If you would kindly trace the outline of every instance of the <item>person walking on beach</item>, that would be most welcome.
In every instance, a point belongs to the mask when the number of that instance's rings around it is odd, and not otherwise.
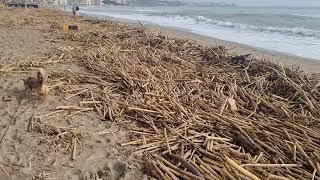
[[[79,7],[76,5],[75,4],[72,8],[73,14],[75,17],[77,15],[78,17],[79,13]]]
[[[76,9],[74,4],[72,7],[73,16],[75,16],[75,9]]]
[[[79,14],[79,7],[77,5],[76,8],[75,14],[78,16]]]

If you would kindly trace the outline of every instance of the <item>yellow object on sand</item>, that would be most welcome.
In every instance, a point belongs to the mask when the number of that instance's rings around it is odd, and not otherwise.
[[[4,8],[5,6],[5,4],[1,3],[0,4],[0,8]]]
[[[63,30],[68,31],[69,29],[69,25],[65,24],[63,26]]]

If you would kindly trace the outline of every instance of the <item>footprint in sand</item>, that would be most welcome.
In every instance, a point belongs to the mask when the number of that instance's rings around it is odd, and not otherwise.
[[[96,171],[86,171],[80,174],[80,180],[89,180],[93,179],[100,180],[119,180],[124,179],[127,171],[127,167],[126,163],[120,162],[121,161],[117,161],[112,163],[110,161],[109,164],[105,164],[104,166],[100,168]]]
[[[122,178],[125,177],[126,172],[127,168],[127,165],[125,163],[117,161],[118,162],[115,162],[112,169],[113,171],[114,178],[117,179],[117,180]]]
[[[110,174],[111,176],[111,170],[107,164],[106,163],[103,168],[97,171],[97,173],[98,177],[104,179],[102,180],[109,179],[111,178]]]

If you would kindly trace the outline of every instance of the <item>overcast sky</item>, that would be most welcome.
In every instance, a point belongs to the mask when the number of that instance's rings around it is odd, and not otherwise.
[[[243,4],[248,5],[252,4],[259,5],[281,5],[288,6],[286,5],[299,6],[320,6],[320,0],[223,0],[227,2],[229,2],[227,1],[233,2],[237,4]]]
[[[197,1],[216,2],[221,2],[234,3],[238,5],[256,5],[277,6],[306,6],[310,7],[311,6],[315,6],[320,7],[320,0],[186,0],[189,1]]]

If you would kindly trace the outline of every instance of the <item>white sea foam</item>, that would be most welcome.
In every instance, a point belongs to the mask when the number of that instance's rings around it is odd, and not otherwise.
[[[205,16],[198,16],[197,19],[198,21],[203,22],[211,22],[212,20],[212,19],[204,17]]]
[[[281,33],[289,35],[299,36],[318,37],[320,38],[320,31],[313,30],[304,28],[297,27],[289,28],[278,27],[262,26],[257,26],[249,25],[238,23],[229,22],[223,21],[208,21],[211,22],[213,24],[220,26],[222,26],[232,28],[247,30],[260,31],[264,31],[276,33]]]
[[[284,15],[291,15],[301,17],[307,17],[316,18],[320,18],[320,12],[318,13],[284,13]]]

